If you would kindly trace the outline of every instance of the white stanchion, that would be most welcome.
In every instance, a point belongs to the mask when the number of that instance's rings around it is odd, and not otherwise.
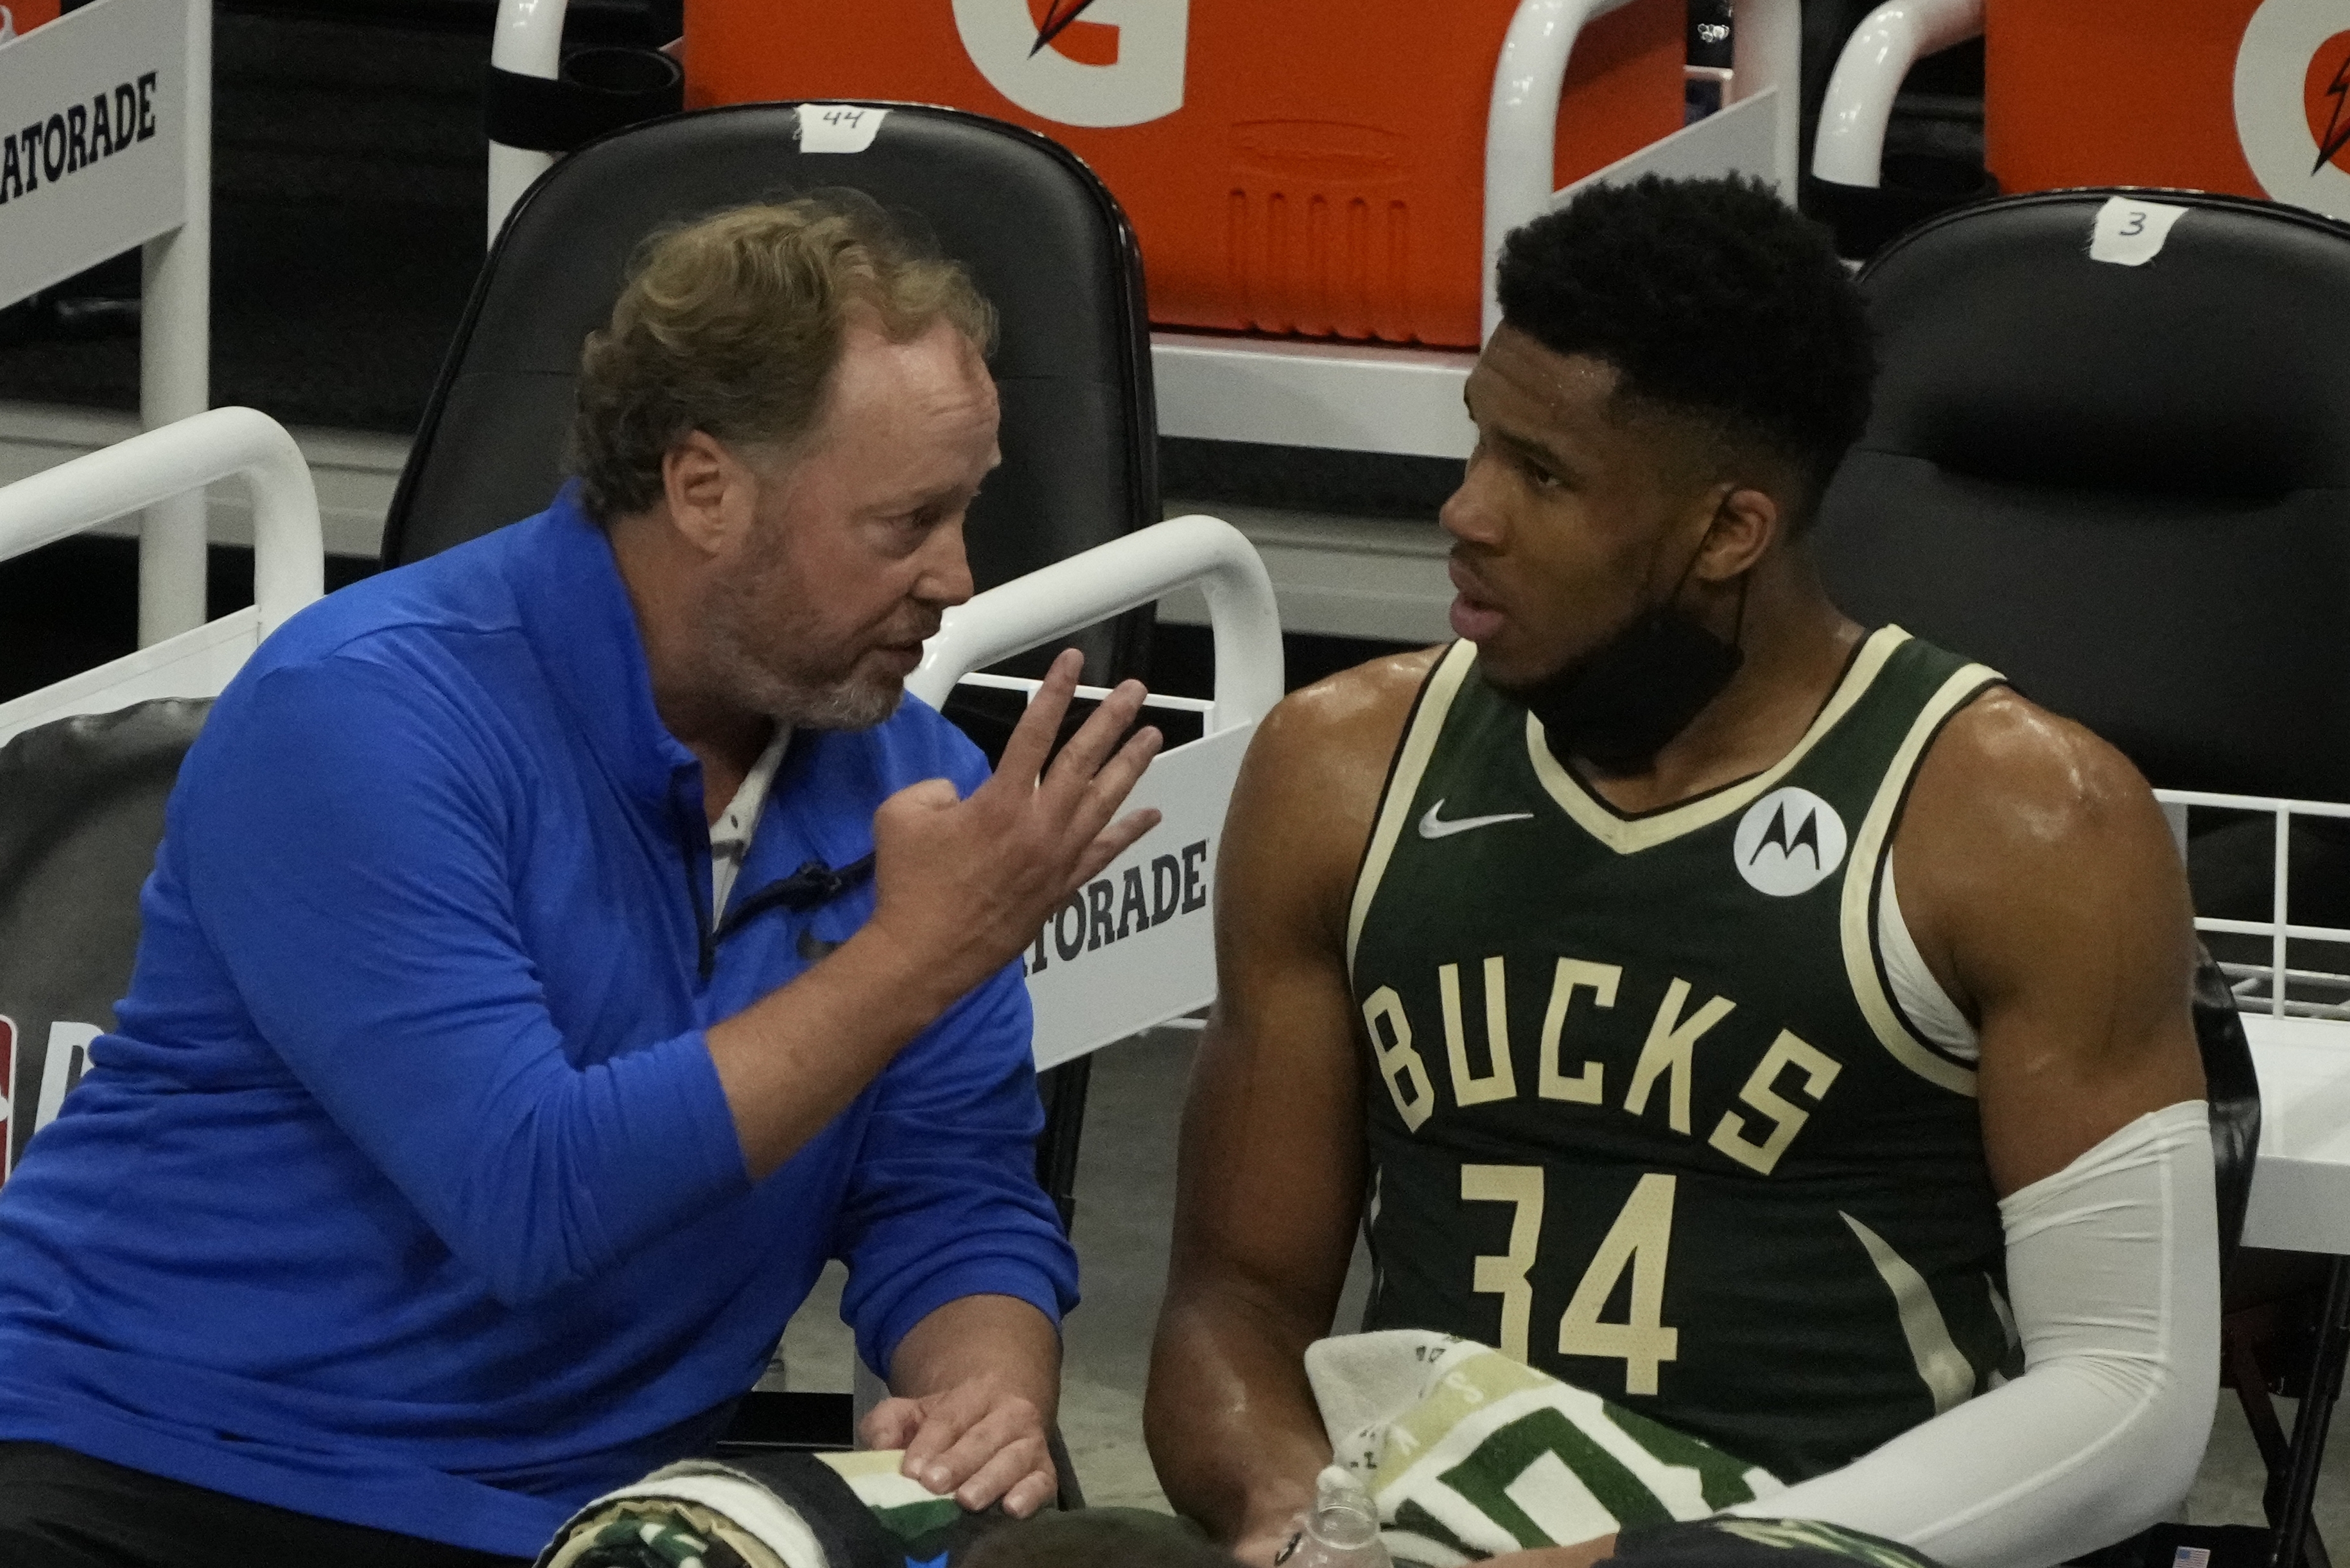
[[[152,432],[209,408],[213,7],[208,4],[183,4],[186,96],[182,165],[185,220],[176,228],[146,242],[142,254],[140,416],[143,428]],[[207,506],[202,492],[188,492],[162,500],[147,510],[140,524],[139,642],[149,647],[204,624],[207,576]]]
[[[1556,125],[1565,75],[1574,43],[1587,22],[1626,5],[1629,0],[1519,0],[1496,63],[1486,131],[1483,227],[1483,336],[1489,337],[1501,318],[1494,289],[1495,266],[1507,234],[1549,210],[1554,190]]]
[[[1214,704],[1207,722],[1209,733],[1256,722],[1283,696],[1283,659],[1277,603],[1263,563],[1241,532],[1219,519],[1195,514],[1160,523],[1017,578],[948,611],[907,687],[936,706],[964,674],[1157,598],[1178,587],[1197,585],[1207,598],[1215,659]]]
[[[1733,16],[1731,95],[1735,108],[1753,104],[1766,96],[1775,99],[1775,115],[1767,142],[1773,182],[1791,206],[1797,201],[1800,166],[1799,86],[1801,78],[1802,22],[1800,0],[1736,0]]]
[[[1765,171],[1787,200],[1794,202],[1798,155],[1796,120],[1792,106],[1800,69],[1800,17],[1797,0],[1736,0],[1733,11],[1733,97],[1744,113],[1709,117],[1560,191],[1554,191],[1557,115],[1573,47],[1584,26],[1629,0],[1520,0],[1496,64],[1486,131],[1482,266],[1482,335],[1489,337],[1501,318],[1494,281],[1502,244],[1509,232],[1544,213],[1573,190],[1654,171],[1670,177]]]
[[[255,553],[255,605],[164,639],[98,669],[0,706],[0,742],[26,728],[73,713],[104,711],[154,698],[214,696],[265,636],[324,591],[323,543],[312,480],[296,445],[282,426],[254,410],[234,407],[211,410],[78,458],[0,489],[0,561],[101,524],[232,477],[244,481],[252,497]]]
[[[1983,0],[1891,0],[1869,14],[1848,39],[1833,71],[1815,134],[1812,170],[1817,179],[1845,185],[1874,189],[1880,186],[1884,142],[1895,99],[1910,67],[1921,57],[1980,35],[1983,29]]]
[[[0,47],[0,104],[7,107],[0,156],[0,304],[14,302],[130,249],[143,246],[141,419],[150,430],[203,410],[208,402],[213,15],[210,4],[183,0],[96,0]],[[144,646],[193,628],[203,621],[206,536],[203,498],[195,493],[165,499],[149,513],[141,527],[140,639]]]
[[[560,62],[560,48],[567,0],[499,0],[490,60],[494,67],[519,75],[552,80],[557,77]],[[487,243],[494,244],[510,210],[535,181],[554,164],[554,154],[490,142],[488,146]]]

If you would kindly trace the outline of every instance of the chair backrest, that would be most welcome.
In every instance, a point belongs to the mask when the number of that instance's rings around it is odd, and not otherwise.
[[[2241,1241],[2256,1162],[2262,1116],[2258,1081],[2246,1029],[2224,973],[2208,952],[2199,954],[2192,1002],[2193,1021],[2205,1082],[2214,1158],[2220,1260],[2223,1276]]]
[[[7,1102],[0,1172],[12,1168],[26,1142],[78,1075],[87,1040],[114,1025],[113,1003],[126,993],[140,938],[140,895],[162,835],[164,805],[188,748],[208,712],[210,701],[170,699],[57,722],[23,732],[0,748],[0,1014],[9,1022],[10,1061],[0,1064],[0,1093]]]
[[[801,116],[794,104],[754,104],[684,114],[619,132],[563,159],[515,207],[484,267],[386,519],[384,564],[409,563],[544,508],[562,478],[582,340],[608,319],[631,254],[654,229],[729,206],[833,187],[857,188],[929,231],[941,252],[963,263],[1001,315],[1001,341],[992,361],[1002,400],[1003,462],[974,504],[966,531],[975,579],[983,589],[1159,520],[1155,418],[1139,254],[1125,218],[1105,188],[1075,157],[1041,136],[974,115],[892,104],[861,151],[811,151],[800,142]],[[1084,639],[1091,678],[1139,673],[1150,619],[1146,608]]]
[[[1933,219],[1889,247],[1862,274],[1884,364],[1872,424],[1831,485],[1814,543],[1832,595],[1864,621],[1890,620],[2001,668],[2033,699],[2077,719],[2124,749],[2158,785],[2350,799],[2350,395],[2331,370],[2350,349],[2350,326],[2336,304],[2350,286],[2350,229],[2279,206],[2207,195],[2090,191],[2014,197]],[[2224,975],[2205,954],[2197,971],[2194,1018],[2212,1116],[2223,1259],[2241,1235],[2257,1145],[2261,1107],[2251,1051]],[[2090,246],[2100,211],[2116,195],[2185,207],[2158,251],[2133,266],[2096,258]]]
[[[2086,191],[2006,198],[1932,219],[1881,254],[1860,276],[1880,338],[1881,374],[1872,421],[1826,494],[1813,544],[1832,595],[1862,621],[1892,621],[2004,670],[2025,694],[2112,740],[2159,786],[2350,800],[2350,228],[2289,207],[2194,193]],[[2100,210],[2117,194],[2185,208],[2157,253],[2134,266],[2095,258],[2090,244]]]

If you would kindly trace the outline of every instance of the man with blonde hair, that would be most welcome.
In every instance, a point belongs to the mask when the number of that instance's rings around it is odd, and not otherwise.
[[[1074,1301],[1075,1261],[1032,1171],[1038,1113],[1018,954],[1048,910],[1150,826],[1147,813],[1112,822],[1158,737],[1118,742],[1141,699],[1129,683],[1045,765],[1078,663],[1065,654],[991,777],[972,744],[900,688],[943,610],[971,595],[962,524],[997,454],[990,309],[958,267],[916,252],[869,202],[841,198],[733,210],[654,240],[581,361],[575,482],[540,515],[324,600],[274,636],[220,699],[172,796],[130,992],[57,1120],[35,1139],[0,1202],[0,1560],[53,1564],[480,1564],[528,1557],[577,1504],[713,1439],[828,1256],[850,1266],[843,1313],[895,1392],[865,1430],[932,1490],[1025,1514],[1051,1498],[1058,1315]]]

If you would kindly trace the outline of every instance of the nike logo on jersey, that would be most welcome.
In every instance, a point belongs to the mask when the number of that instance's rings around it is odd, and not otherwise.
[[[1511,821],[1533,819],[1532,812],[1502,813],[1448,821],[1440,819],[1440,814],[1445,802],[1440,798],[1429,808],[1418,824],[1419,835],[1425,839],[1434,840],[1477,828]]]

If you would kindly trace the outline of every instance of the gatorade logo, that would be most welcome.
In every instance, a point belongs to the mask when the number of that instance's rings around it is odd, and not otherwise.
[[[957,29],[971,60],[995,88],[1018,107],[1048,120],[1075,127],[1119,127],[1147,123],[1177,111],[1183,104],[1190,0],[952,0]]]
[[[1773,897],[1792,897],[1806,892],[1826,878],[1842,864],[1847,846],[1847,832],[1839,815],[1825,800],[1806,790],[1788,785],[1757,800],[1742,819],[1734,837],[1734,860],[1741,876],[1757,890]]]
[[[2247,162],[2269,197],[2350,220],[2350,26],[2341,0],[2265,0],[2248,24],[2237,55],[2233,85],[2234,109],[2239,137]]]

